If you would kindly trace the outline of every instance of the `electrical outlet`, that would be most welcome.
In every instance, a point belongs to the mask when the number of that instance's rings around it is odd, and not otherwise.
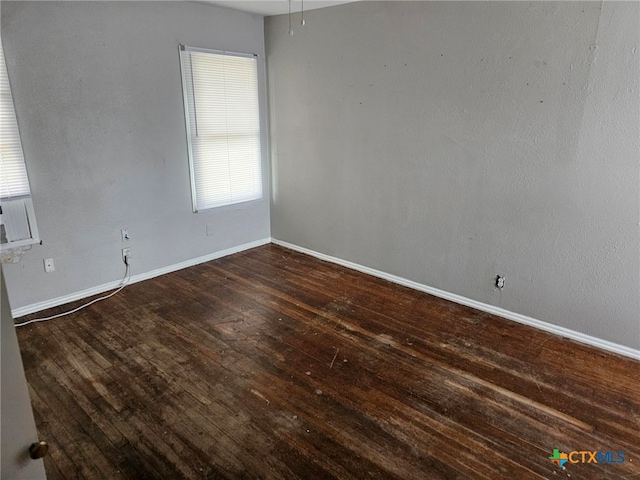
[[[495,287],[499,289],[500,289],[504,288],[505,284],[505,277],[497,274],[495,282]]]
[[[206,234],[207,236],[211,236],[214,235],[215,231],[215,227],[213,225],[207,224],[206,227]]]
[[[124,228],[126,229],[121,229],[122,242],[125,242],[130,240],[129,234],[128,233],[128,229]]]
[[[131,258],[131,248],[123,248],[122,251],[122,258],[125,263],[127,263],[127,260],[130,264]]]
[[[55,267],[53,258],[43,259],[44,267],[44,269],[46,273],[50,273],[54,271],[55,271]]]

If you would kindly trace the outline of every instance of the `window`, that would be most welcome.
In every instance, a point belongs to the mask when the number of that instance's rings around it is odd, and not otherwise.
[[[194,212],[226,205],[258,199],[262,197],[261,155],[257,60],[254,55],[233,54],[182,46],[180,50],[184,99]]]
[[[1,124],[0,141],[0,233],[2,249],[22,246],[38,242],[39,240],[25,163],[7,71],[2,45],[0,43],[0,120]]]

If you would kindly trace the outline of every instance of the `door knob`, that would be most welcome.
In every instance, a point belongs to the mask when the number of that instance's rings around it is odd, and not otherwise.
[[[49,448],[48,443],[44,441],[40,441],[32,444],[29,448],[30,458],[34,459],[38,459],[44,457],[47,453]]]

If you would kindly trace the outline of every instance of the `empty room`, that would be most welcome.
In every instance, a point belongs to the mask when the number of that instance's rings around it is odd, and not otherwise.
[[[640,479],[640,1],[562,1],[1,1],[1,64],[0,223],[2,247],[1,479]]]

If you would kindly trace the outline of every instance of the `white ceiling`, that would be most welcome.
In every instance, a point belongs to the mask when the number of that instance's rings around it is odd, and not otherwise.
[[[289,13],[289,0],[229,0],[223,1],[207,0],[208,3],[228,8],[249,12],[263,16],[267,16],[285,14]],[[304,11],[352,2],[360,0],[304,0]],[[302,0],[291,0],[291,12],[300,12],[302,5]]]

